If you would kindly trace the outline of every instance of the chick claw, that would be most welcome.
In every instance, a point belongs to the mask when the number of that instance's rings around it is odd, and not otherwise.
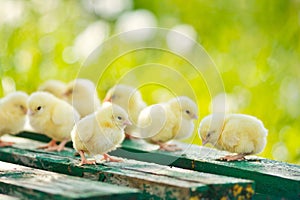
[[[40,146],[36,149],[49,149],[51,147],[59,146],[57,145],[55,140],[51,140],[48,144],[43,146]]]
[[[92,159],[94,160],[88,160],[86,159],[83,151],[80,151],[78,152],[81,158],[81,161],[78,166],[87,165],[96,165],[96,160]]]
[[[38,147],[38,149],[45,149],[47,151],[57,151],[59,152],[65,149],[64,147],[68,140],[64,140],[58,145],[57,145],[55,140],[51,140],[47,145]]]
[[[78,166],[87,165],[96,165],[96,160],[88,160],[84,159],[83,161],[82,159]]]
[[[48,151],[58,151],[59,152],[65,149],[65,146],[68,141],[69,140],[65,139],[64,140],[59,143],[61,144],[51,147],[47,148]]]
[[[14,143],[15,142],[9,142],[1,141],[0,139],[0,147],[12,146]]]
[[[59,145],[55,146],[52,146],[45,149],[48,151],[56,151],[60,152],[60,151],[64,150],[64,147],[62,147]]]
[[[240,161],[245,160],[244,154],[240,154],[236,155],[228,155],[224,157],[222,157],[218,160],[225,161],[229,161],[227,162],[234,161]]]
[[[108,161],[111,162],[122,162],[123,160],[124,159],[114,157],[107,154],[103,154],[103,156],[102,160]]]
[[[180,151],[183,149],[176,146],[178,145],[174,144],[167,144],[159,143],[161,144],[157,144],[160,146],[160,150],[172,152],[176,151]]]

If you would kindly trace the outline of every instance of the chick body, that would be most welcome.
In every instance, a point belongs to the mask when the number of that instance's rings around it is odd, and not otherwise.
[[[139,116],[138,123],[140,131],[140,137],[143,137],[147,141],[151,143],[155,143],[159,145],[162,150],[173,151],[181,149],[166,145],[167,142],[173,139],[181,139],[189,137],[193,133],[194,127],[193,120],[197,118],[197,106],[192,100],[184,96],[180,96],[182,97],[175,98],[165,103],[156,104],[143,109]]]
[[[70,134],[75,122],[79,120],[80,116],[76,110],[70,105],[66,102],[60,99],[49,93],[45,92],[36,92],[30,95],[28,100],[30,125],[31,125],[33,129],[40,133],[44,134],[51,138],[55,141],[59,141],[65,143],[72,139]],[[57,149],[54,148],[53,150],[62,150],[64,144]]]
[[[87,79],[75,79],[75,80],[68,83],[65,89],[64,94],[64,99],[76,109],[79,113],[81,117],[87,116],[88,115],[96,111],[101,105],[98,96],[95,84],[91,81]]]
[[[266,139],[268,131],[264,126],[261,120],[249,115],[239,114],[228,114],[224,116],[226,117],[216,116],[214,121],[213,119],[213,115],[210,115],[204,118],[200,124],[199,130],[203,143],[210,143],[214,145],[217,149],[224,150],[241,155],[247,155],[260,153],[265,147],[266,143]]]
[[[81,157],[81,164],[92,164],[87,162],[84,156],[84,153],[91,155],[103,154],[107,160],[114,161],[118,161],[107,155],[107,153],[111,151],[116,149],[119,144],[121,144],[125,137],[124,132],[125,127],[130,124],[127,113],[120,107],[116,105],[109,104],[104,106],[94,113],[87,116],[81,119],[74,127],[71,133],[74,148],[80,153]]]
[[[130,121],[132,122],[132,125],[127,126],[125,130],[125,133],[129,135],[129,139],[132,136],[136,136],[137,126],[138,118],[141,111],[146,107],[146,103],[143,100],[140,92],[134,88],[130,86],[120,84],[113,87],[108,91],[104,100],[104,101],[108,101],[118,105],[121,107],[128,113]]]
[[[21,131],[24,127],[26,121],[27,105],[27,100],[28,96],[26,93],[18,91],[19,92],[14,92],[9,94],[1,99],[0,102],[0,136],[1,136],[8,133],[11,134],[15,134]]]
[[[43,84],[39,86],[38,91],[41,91],[48,92],[59,98],[63,98],[63,94],[66,88],[66,84],[64,82],[57,80],[47,80],[47,81],[43,83]]]

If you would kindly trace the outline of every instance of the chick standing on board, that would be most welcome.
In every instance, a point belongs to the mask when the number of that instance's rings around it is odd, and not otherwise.
[[[66,102],[60,99],[49,93],[45,92],[36,92],[30,95],[28,100],[29,116],[30,124],[34,130],[38,132],[46,135],[52,139],[47,145],[39,148],[44,148],[51,151],[59,151],[63,150],[66,143],[72,139],[70,134],[75,122],[79,120],[80,116],[76,110],[70,105]],[[60,143],[58,146],[55,141],[59,141]]]
[[[63,96],[64,90],[65,92],[66,84],[64,82],[57,80],[49,80],[45,82],[37,89],[40,91],[48,92],[54,95],[59,98],[62,98]]]
[[[141,95],[139,91],[132,87],[120,84],[115,86],[108,91],[104,100],[104,102],[107,101],[111,102],[120,106],[128,113],[130,121],[134,124],[131,125],[126,127],[125,132],[127,138],[134,138],[135,134],[138,117],[142,109],[146,108],[146,104],[143,100]]]
[[[0,136],[4,135],[5,134],[15,134],[21,131],[23,128],[26,121],[27,105],[27,100],[28,96],[26,93],[22,92],[14,92],[9,94],[0,100]],[[0,140],[0,145],[1,147],[6,146],[10,146],[14,143],[10,142],[5,142]]]
[[[190,98],[183,96],[172,99],[165,103],[155,104],[144,109],[141,111],[138,121],[138,125],[140,129],[140,137],[151,143],[158,144],[161,150],[172,151],[182,150],[175,145],[167,144],[167,142],[173,139],[183,139],[191,136],[193,132],[194,128],[193,120],[197,119],[197,106]]]
[[[95,111],[100,107],[100,103],[96,89],[96,88],[93,82],[87,79],[75,79],[74,81],[70,82],[67,86],[65,90],[64,95],[65,100],[75,108],[79,113],[81,117],[83,117],[94,112]]]
[[[262,151],[266,144],[267,128],[266,130],[262,122],[258,119],[252,116],[241,114],[228,114],[224,116],[219,114],[211,115],[204,118],[200,124],[199,130],[203,145],[210,143],[214,145],[217,149],[224,150],[234,153],[237,153],[237,155],[228,155],[220,159],[222,160],[231,161],[238,160],[242,160],[246,158],[244,156],[252,154],[256,154]]]
[[[84,153],[92,155],[103,154],[104,160],[114,162],[118,162],[122,159],[115,158],[108,155],[107,153],[115,149],[116,149],[117,145],[121,144],[125,137],[124,133],[124,129],[126,126],[131,124],[128,118],[128,116],[124,109],[116,105],[112,105],[111,103],[105,103],[98,111],[83,118],[75,125],[71,133],[73,144],[74,147],[81,157],[80,165],[89,164],[94,164],[97,162],[94,160],[86,160]]]

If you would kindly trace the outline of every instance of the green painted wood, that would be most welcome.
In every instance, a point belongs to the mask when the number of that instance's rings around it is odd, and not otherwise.
[[[47,152],[35,148],[45,143],[23,138],[11,137],[6,137],[5,140],[12,141],[16,143],[13,147],[0,148],[0,159],[4,161],[57,172],[86,178],[114,184],[132,187],[140,189],[143,193],[143,199],[188,199],[193,198],[197,199],[204,198],[231,198],[229,199],[243,198],[247,199],[251,198],[254,192],[254,185],[251,181],[227,177],[188,170],[160,165],[152,163],[148,163],[132,160],[125,159],[122,163],[111,163],[107,162],[90,166],[78,166],[79,158],[74,157],[74,150],[68,149],[62,152]]]
[[[122,147],[113,152],[112,155],[149,162],[153,162],[159,164],[178,167],[203,172],[211,173],[252,180],[254,180],[256,184],[256,191],[267,196],[276,196],[279,198],[300,198],[300,166],[272,160],[264,159],[259,157],[253,156],[248,157],[248,161],[227,162],[223,161],[218,161],[219,158],[229,153],[210,148],[195,145],[191,145],[175,142],[184,151],[174,152],[166,152],[157,150],[157,146],[149,144],[143,141],[135,140],[125,140],[122,145]]]
[[[158,164],[178,167],[198,171],[247,179],[256,181],[256,190],[259,194],[260,197],[264,195],[267,197],[276,195],[277,198],[300,198],[300,166],[261,158],[253,156],[250,157],[251,161],[230,162],[218,161],[217,159],[229,153],[226,152],[214,149],[200,146],[186,144],[178,142],[174,142],[183,149],[183,151],[177,152],[169,152],[159,151],[157,145],[152,145],[140,140],[125,140],[122,145],[123,146],[110,154],[113,155],[148,162],[153,162]],[[21,136],[39,140],[36,134],[30,132],[21,133]],[[68,146],[72,146],[70,142]]]
[[[138,190],[94,181],[66,175],[40,170],[0,161],[0,192],[3,193],[19,197],[23,199],[99,199],[137,199],[139,194]]]
[[[11,196],[4,194],[0,194],[0,199],[3,200],[20,200],[20,198],[12,196]]]

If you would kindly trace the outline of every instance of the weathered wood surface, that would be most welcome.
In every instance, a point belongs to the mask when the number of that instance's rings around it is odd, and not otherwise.
[[[130,159],[134,159],[147,162],[151,162],[163,165],[173,166],[198,171],[247,179],[255,181],[256,191],[262,195],[290,198],[300,198],[300,166],[261,158],[253,156],[248,157],[248,161],[229,162],[219,161],[217,159],[229,153],[215,149],[194,145],[186,144],[178,142],[173,142],[183,149],[183,151],[175,152],[166,152],[158,150],[158,146],[149,144],[140,140],[125,140],[120,148],[110,154]],[[20,136],[34,139],[42,141],[49,141],[46,137],[30,132],[22,132]],[[68,146],[73,146],[70,142]]]
[[[3,194],[0,194],[0,199],[3,200],[20,200],[20,198],[16,197]]]
[[[138,199],[139,193],[138,189],[133,189],[89,180],[57,173],[40,170],[0,161],[0,192],[10,195],[16,196],[22,199],[93,199]],[[2,199],[6,199],[6,197],[0,197]]]
[[[122,147],[113,152],[112,155],[148,162],[153,162],[159,164],[180,167],[180,168],[191,169],[197,171],[229,176],[234,177],[247,179],[255,181],[256,188],[256,192],[266,195],[271,195],[279,197],[290,198],[294,199],[296,198],[300,199],[300,166],[272,160],[264,159],[260,157],[253,156],[249,156],[248,161],[226,162],[217,160],[221,157],[228,154],[228,152],[220,151],[210,148],[193,145],[189,145],[177,142],[173,142],[183,149],[183,151],[175,152],[166,152],[157,150],[158,147],[139,140],[125,140],[122,145]]]
[[[125,159],[123,163],[105,163],[89,166],[78,166],[79,158],[74,156],[74,150],[68,149],[62,152],[48,152],[36,149],[36,147],[45,144],[39,142],[23,138],[11,137],[9,136],[2,139],[17,142],[13,147],[0,148],[0,159],[7,162],[10,162],[61,173],[78,176],[109,183],[132,187],[140,189],[143,193],[143,199],[153,198],[166,199],[215,198],[228,198],[232,199],[239,198],[243,198],[247,199],[251,198],[254,192],[254,185],[251,181],[216,175],[198,172],[160,165]]]

